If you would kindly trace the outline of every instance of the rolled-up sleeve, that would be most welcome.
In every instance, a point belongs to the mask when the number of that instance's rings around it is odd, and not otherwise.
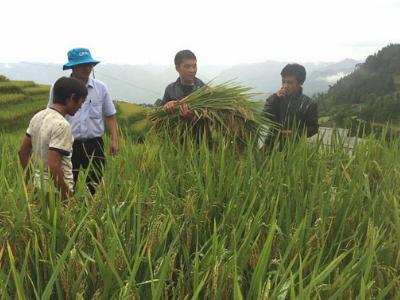
[[[103,87],[103,115],[106,117],[108,117],[116,114],[116,110],[114,104],[112,100],[109,92],[107,88],[105,87]]]

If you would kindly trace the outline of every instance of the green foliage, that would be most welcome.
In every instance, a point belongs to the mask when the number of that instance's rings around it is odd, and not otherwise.
[[[49,199],[33,189],[31,182],[24,186],[16,154],[20,137],[0,134],[0,193],[2,200],[0,207],[0,297],[6,299],[21,298],[36,299],[230,299],[394,299],[400,292],[400,262],[398,258],[400,233],[400,145],[398,139],[389,144],[371,137],[366,139],[349,153],[339,145],[327,148],[318,143],[309,144],[303,139],[297,144],[288,143],[282,152],[276,148],[268,155],[250,146],[239,155],[235,146],[222,140],[211,151],[205,142],[193,143],[187,137],[183,144],[166,139],[158,140],[154,135],[139,146],[122,137],[120,153],[115,158],[108,157],[104,180],[93,199],[86,191],[83,177],[78,183],[75,196],[64,208],[51,191]]]
[[[118,121],[126,135],[130,137],[133,141],[142,142],[150,129],[152,124],[147,117],[148,112],[149,114],[149,109],[140,105],[132,103],[124,102],[114,102],[118,113]]]
[[[12,93],[10,94],[0,94],[0,105],[14,103],[14,104],[20,102],[24,101],[26,99],[26,95],[24,94],[18,94]]]
[[[0,93],[22,93],[22,88],[16,84],[12,81],[3,81],[5,82],[0,82]]]
[[[0,82],[9,81],[9,80],[6,76],[0,75]]]
[[[149,115],[150,120],[154,123],[153,129],[156,131],[163,131],[167,128],[171,135],[182,132],[188,125],[188,122],[182,121],[180,110],[182,105],[188,105],[194,114],[194,121],[189,125],[202,134],[206,134],[210,138],[212,134],[216,132],[221,133],[225,139],[233,141],[234,140],[245,143],[251,139],[256,139],[260,133],[260,129],[264,126],[271,126],[272,124],[262,111],[263,103],[252,101],[255,94],[250,92],[251,88],[241,86],[230,83],[210,87],[211,86],[205,86],[197,90],[188,96],[180,100],[172,113],[167,113],[163,107],[155,108]]]
[[[342,126],[349,122],[350,118],[354,116],[361,119],[369,122],[375,120],[380,122],[395,121],[400,120],[400,114],[397,91],[399,87],[400,63],[400,44],[391,44],[366,59],[365,63],[361,64],[353,73],[341,79],[334,85],[329,90],[326,94],[318,95],[323,114],[328,115],[332,115],[338,126]]]
[[[20,102],[16,103],[12,103],[1,105],[1,112],[0,119],[1,129],[8,131],[14,129],[18,129],[22,127],[27,128],[30,118],[37,112],[45,108],[47,103],[47,99],[40,98],[35,100],[27,100]]]
[[[43,95],[44,98],[48,98],[50,87],[51,86],[45,85],[39,85],[37,86],[29,87],[24,89],[24,92],[29,95]]]
[[[15,131],[27,128],[30,118],[37,112],[45,108],[48,100],[49,86],[47,85],[38,85],[31,81],[12,81],[8,80],[0,81],[0,107],[1,111],[0,120],[0,131],[6,132]]]

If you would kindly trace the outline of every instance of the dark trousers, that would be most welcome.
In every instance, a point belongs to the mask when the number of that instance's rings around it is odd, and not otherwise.
[[[104,144],[103,139],[100,137],[82,141],[78,140],[74,141],[72,158],[73,172],[74,181],[75,185],[78,179],[80,168],[88,169],[90,163],[90,168],[86,179],[86,183],[92,195],[96,194],[95,193],[95,187],[101,180],[103,175],[103,171],[105,164],[104,148]]]

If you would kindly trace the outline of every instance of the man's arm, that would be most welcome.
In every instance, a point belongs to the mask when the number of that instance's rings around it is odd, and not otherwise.
[[[306,119],[307,137],[310,137],[316,134],[318,131],[319,126],[318,121],[318,110],[317,103],[313,101],[310,105],[308,110],[307,112]]]
[[[110,151],[111,155],[113,155],[117,153],[119,148],[118,141],[118,126],[116,116],[116,110],[108,90],[104,85],[103,92],[103,115],[105,118],[106,125],[110,133],[111,137],[111,144]]]
[[[55,186],[62,196],[62,199],[66,199],[72,196],[73,196],[72,192],[66,184],[64,178],[64,173],[62,169],[61,164],[62,155],[60,152],[53,150],[48,149],[48,165],[51,177],[52,177]]]
[[[263,111],[265,114],[266,112],[267,117],[274,122],[277,122],[278,120],[278,113],[276,109],[276,103],[278,95],[274,94],[267,98]]]
[[[117,153],[119,148],[118,139],[118,126],[117,121],[115,113],[114,115],[106,117],[105,120],[106,120],[106,124],[111,136],[111,146],[110,151],[112,155],[113,155]]]
[[[32,147],[31,137],[27,135],[25,135],[22,144],[18,153],[19,157],[20,163],[24,171],[27,170],[25,178],[26,181],[28,181],[30,174],[28,169],[27,171],[28,163],[29,165],[29,160],[31,155]]]
[[[175,108],[177,101],[172,98],[169,91],[170,87],[171,86],[167,86],[165,90],[165,92],[163,98],[161,102],[161,106],[163,106],[165,111],[168,113],[172,113],[175,109]]]
[[[160,103],[160,106],[164,106],[167,102],[171,100],[171,98],[168,91],[168,87],[166,87],[163,98],[162,99]]]

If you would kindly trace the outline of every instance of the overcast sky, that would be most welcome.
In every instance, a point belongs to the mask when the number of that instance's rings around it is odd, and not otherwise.
[[[315,61],[336,61],[346,58],[364,59],[387,44],[400,42],[400,0],[307,0],[265,1],[205,0],[198,1],[182,0],[132,0],[128,1],[116,0],[109,1],[75,0],[62,1],[48,0],[27,1],[17,0],[1,1],[0,14],[1,41],[0,46],[0,62],[16,62],[20,61],[66,63],[66,51],[75,47],[89,47],[95,59],[104,63],[153,64],[172,64],[175,53],[179,50],[188,48],[196,53],[199,64],[232,64],[258,62],[269,60],[308,62]]]

